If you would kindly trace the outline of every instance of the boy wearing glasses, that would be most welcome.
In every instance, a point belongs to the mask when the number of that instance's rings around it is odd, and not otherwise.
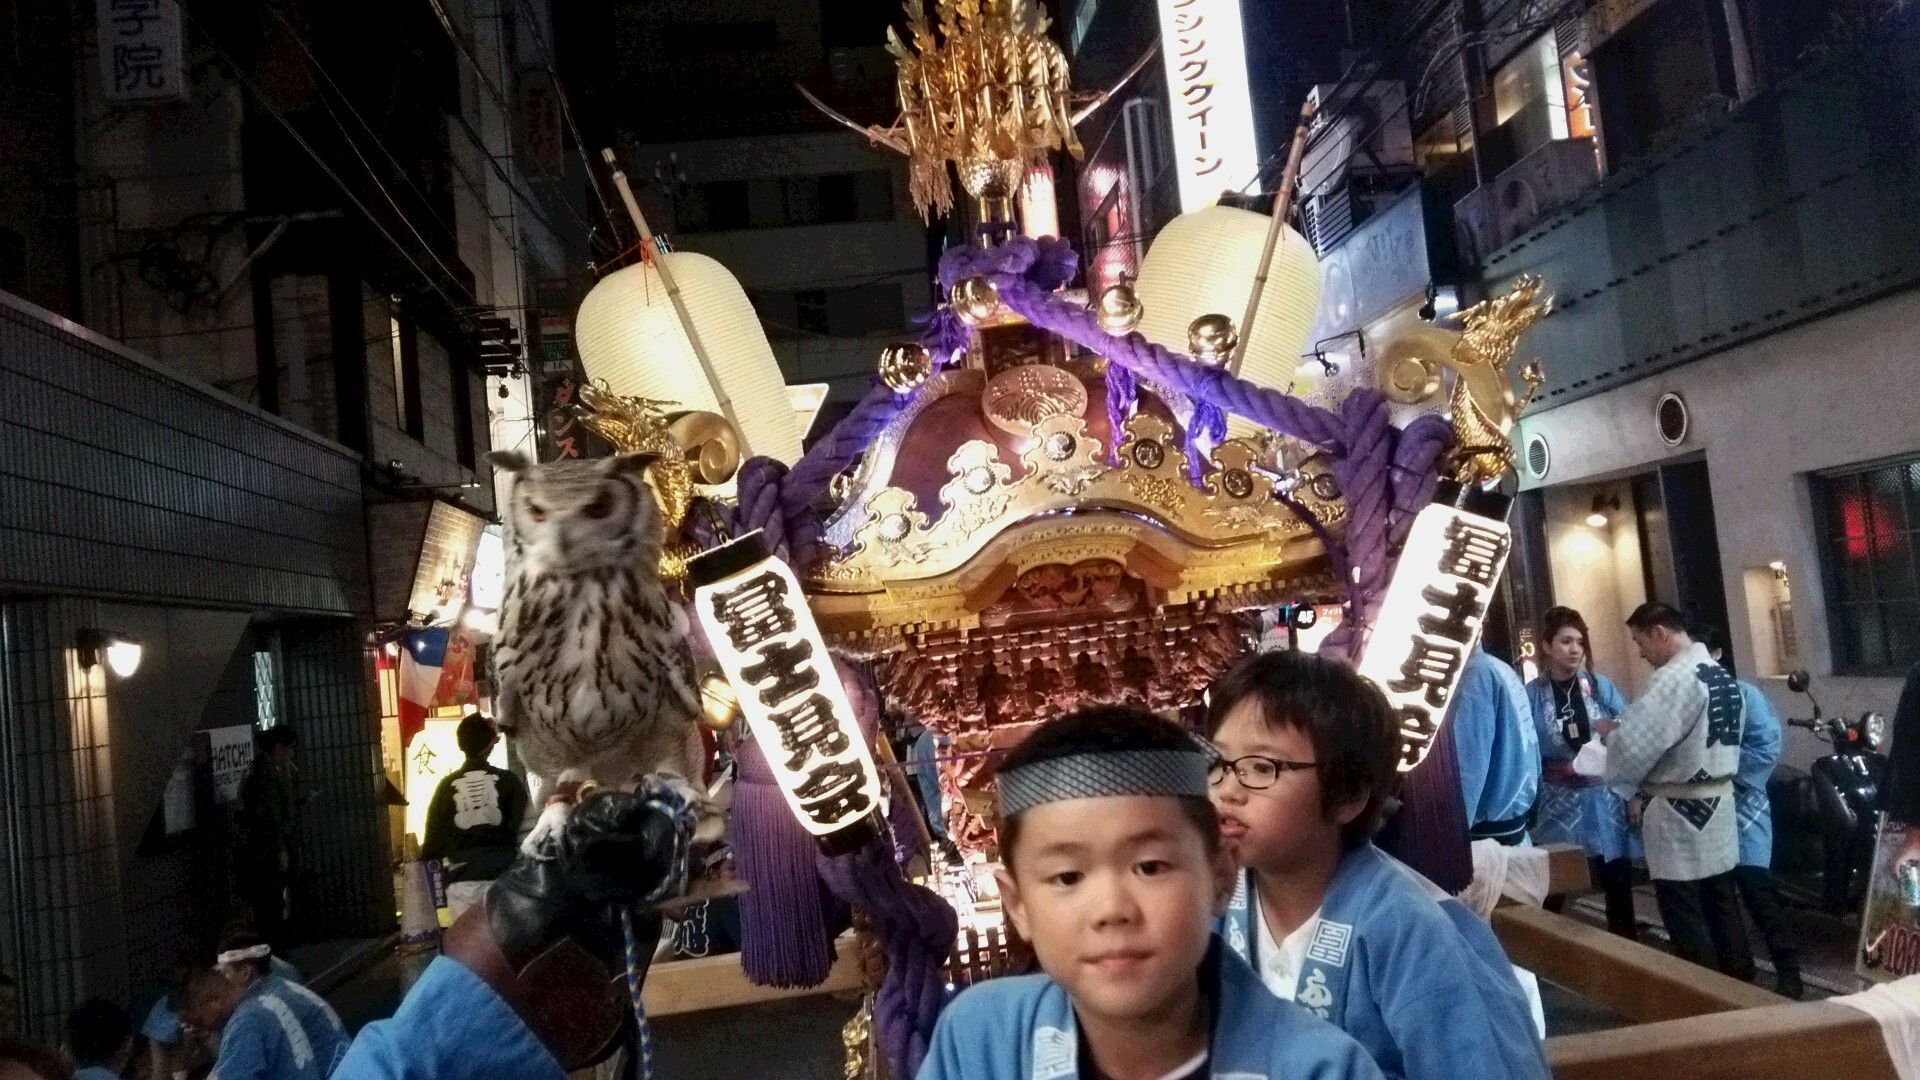
[[[1187,732],[1135,707],[1099,706],[1047,722],[1009,753],[998,769],[1000,887],[1008,916],[1033,947],[1044,974],[994,979],[969,988],[943,1011],[918,1080],[1198,1080],[1209,1077],[1265,1080],[1379,1080],[1380,1072],[1353,1038],[1263,990],[1255,973],[1210,931],[1233,885],[1236,869],[1221,844],[1217,818],[1205,792],[1211,755]]]
[[[1212,687],[1207,727],[1221,756],[1211,767],[1208,782],[1223,834],[1244,868],[1226,913],[1222,936],[1255,968],[1267,989],[1339,1025],[1367,1049],[1387,1077],[1429,1080],[1457,1077],[1544,1080],[1549,1073],[1527,1002],[1495,937],[1468,908],[1380,850],[1370,840],[1385,802],[1397,788],[1400,739],[1391,709],[1381,692],[1346,665],[1294,650],[1250,656]]]

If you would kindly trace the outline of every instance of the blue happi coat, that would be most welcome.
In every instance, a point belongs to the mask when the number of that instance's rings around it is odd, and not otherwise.
[[[213,1076],[220,1080],[327,1080],[347,1046],[346,1032],[337,1014],[314,991],[271,974],[250,985],[222,1031]]]
[[[434,959],[392,1018],[367,1025],[354,1041],[331,1080],[566,1080],[559,1064],[514,1011],[484,982],[457,961],[442,957]]]
[[[1540,751],[1524,685],[1510,666],[1477,647],[1465,668],[1446,723],[1454,741],[1463,799],[1473,837],[1493,838],[1509,845],[1525,838],[1528,816],[1538,792],[1540,776]]]
[[[1414,1080],[1543,1080],[1550,1076],[1527,1000],[1491,928],[1467,907],[1370,843],[1348,852],[1331,881],[1299,973],[1295,1000],[1352,1035],[1371,1055],[1387,1077]],[[1257,968],[1251,872],[1244,872],[1222,924],[1227,945]]]
[[[1574,843],[1590,856],[1606,860],[1642,858],[1639,831],[1628,823],[1625,799],[1596,778],[1573,777],[1570,766],[1577,750],[1567,742],[1557,710],[1550,678],[1543,674],[1526,686],[1544,770],[1532,835],[1537,843]],[[1603,676],[1583,671],[1579,676],[1589,720],[1620,717],[1628,704],[1615,685]]]
[[[1770,868],[1773,827],[1767,785],[1782,751],[1782,725],[1777,713],[1763,692],[1750,683],[1740,681],[1745,710],[1740,745],[1739,767],[1734,782],[1739,853],[1738,865]]]
[[[967,989],[943,1010],[917,1080],[1075,1080],[1082,1075],[1076,1017],[1065,991],[1044,974],[992,979]],[[1247,1080],[1379,1080],[1381,1071],[1353,1039],[1302,1009],[1269,994],[1249,966],[1216,941],[1201,972],[1211,979],[1213,1001],[1209,1075]]]

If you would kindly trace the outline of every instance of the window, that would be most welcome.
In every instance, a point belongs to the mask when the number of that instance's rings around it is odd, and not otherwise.
[[[411,319],[397,309],[390,317],[391,345],[396,426],[417,440],[424,436],[424,418],[420,393],[417,331]]]
[[[1651,7],[1594,50],[1592,60],[1604,142],[1610,169],[1650,151],[1672,132],[1699,118],[1724,110],[1732,99],[1732,76],[1726,65],[1727,41],[1717,34],[1713,16],[1721,6],[1696,0],[1671,0]]]
[[[1920,525],[1920,456],[1893,463],[1812,476],[1811,489],[1819,525],[1834,671],[1849,674],[1899,674],[1920,660],[1920,577],[1916,573],[1916,527]]]
[[[802,289],[790,292],[755,292],[749,297],[772,338],[812,335],[851,337],[900,332],[908,323],[902,289],[897,282],[889,281],[838,287]]]
[[[676,208],[676,219],[682,231],[691,232],[892,220],[894,211],[892,174],[883,169],[857,172],[705,182],[689,186]]]
[[[1494,118],[1500,140],[1504,141],[1511,161],[1517,161],[1550,141],[1569,137],[1568,113],[1561,64],[1554,33],[1548,31],[1523,48],[1493,74]]]

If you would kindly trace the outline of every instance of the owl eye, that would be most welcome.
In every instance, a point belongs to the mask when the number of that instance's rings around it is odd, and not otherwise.
[[[603,519],[609,516],[613,508],[613,502],[607,493],[603,492],[598,495],[582,509],[582,514],[587,518],[596,520]]]
[[[539,505],[534,503],[528,503],[527,508],[528,514],[531,519],[536,522],[540,522],[545,520],[547,513],[545,509]]]

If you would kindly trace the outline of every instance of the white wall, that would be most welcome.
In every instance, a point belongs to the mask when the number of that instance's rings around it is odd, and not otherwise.
[[[1616,682],[1629,697],[1640,692],[1649,671],[1634,648],[1624,626],[1625,617],[1646,600],[1641,547],[1629,483],[1620,482],[1597,485],[1568,485],[1545,492],[1545,527],[1555,603],[1577,609],[1588,623],[1595,670]],[[1607,527],[1597,528],[1587,523],[1597,492],[1617,498],[1621,508],[1611,513]]]
[[[1920,396],[1905,378],[1913,363],[1915,326],[1920,326],[1920,293],[1908,292],[1778,334],[1581,401],[1531,414],[1521,422],[1521,439],[1543,432],[1553,448],[1547,487],[1618,476],[1669,459],[1704,453],[1710,474],[1733,649],[1742,672],[1756,671],[1744,570],[1783,560],[1793,583],[1794,619],[1803,664],[1815,675],[1816,691],[1828,712],[1855,713],[1869,709],[1891,712],[1898,699],[1899,679],[1834,677],[1806,472],[1920,452]],[[1680,393],[1692,411],[1692,432],[1681,446],[1669,448],[1660,440],[1653,421],[1655,403],[1668,390]],[[1801,768],[1820,753],[1821,745],[1790,729],[1785,761]],[[1758,680],[1785,715],[1805,715],[1805,699],[1789,694],[1780,680]]]

